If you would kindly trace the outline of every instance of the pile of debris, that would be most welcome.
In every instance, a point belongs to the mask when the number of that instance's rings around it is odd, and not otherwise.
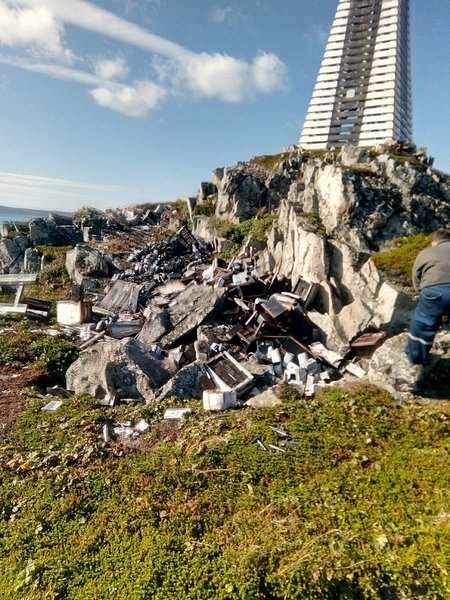
[[[351,356],[345,357],[328,349],[324,344],[320,331],[308,317],[308,309],[314,298],[316,284],[300,280],[293,290],[287,280],[257,267],[253,258],[235,258],[228,262],[213,257],[209,248],[194,237],[188,228],[183,227],[173,237],[149,245],[129,256],[127,268],[113,276],[103,294],[83,292],[83,286],[74,286],[78,296],[57,304],[58,322],[77,332],[82,353],[66,374],[68,389],[93,394],[104,404],[110,406],[119,401],[148,403],[172,396],[182,398],[203,398],[205,408],[216,410],[232,407],[259,396],[275,385],[283,382],[295,388],[300,395],[313,396],[318,389],[342,378],[344,372],[361,378],[366,372],[353,362],[356,345],[375,345],[383,339],[383,334],[355,341]]]

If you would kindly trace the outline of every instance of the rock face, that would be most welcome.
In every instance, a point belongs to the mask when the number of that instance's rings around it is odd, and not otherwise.
[[[66,380],[67,388],[76,392],[91,394],[105,404],[109,404],[111,400],[134,399],[148,403],[154,400],[157,391],[177,372],[178,368],[172,360],[160,358],[134,339],[118,340],[111,339],[99,343],[90,349],[86,350],[69,368],[66,374]]]
[[[0,272],[5,273],[18,273],[22,270],[25,252],[29,246],[29,242],[25,236],[17,236],[12,238],[8,237],[0,239]]]
[[[40,218],[32,219],[29,224],[29,238],[32,243],[36,245],[51,245],[55,246],[74,245],[82,241],[83,237],[82,232],[74,225],[69,222],[69,225],[66,218],[53,215],[53,218]]]
[[[194,285],[186,288],[177,298],[177,302],[170,308],[169,315],[171,331],[158,340],[162,347],[167,348],[171,348],[179,344],[181,339],[190,333],[205,320],[207,316],[211,314],[222,305],[225,299],[225,290],[222,288],[213,288],[200,285]]]
[[[385,241],[415,233],[427,233],[439,227],[448,227],[450,223],[450,177],[430,169],[431,161],[413,147],[388,144],[371,149],[346,146],[339,151],[316,152],[292,148],[276,157],[259,157],[231,168],[217,169],[213,174],[213,184],[210,188],[204,183],[202,196],[216,189],[215,217],[236,222],[251,218],[263,207],[276,210],[277,220],[267,235],[266,251],[260,252],[259,266],[291,280],[293,288],[300,279],[319,284],[313,320],[322,329],[334,348],[343,351],[353,337],[368,327],[382,328],[392,334],[401,331],[409,321],[414,304],[408,296],[388,283],[383,283],[370,257]],[[200,238],[207,229],[207,219],[203,216],[194,230]]]
[[[86,245],[78,245],[72,250],[66,253],[66,268],[70,276],[74,282],[80,285],[85,278],[96,277],[108,277],[110,270],[109,264],[99,252]]]
[[[404,351],[408,335],[407,333],[403,333],[390,338],[379,348],[374,353],[370,362],[368,376],[369,380],[379,386],[387,388],[388,390],[395,389],[401,392],[407,391],[413,381],[415,382],[421,370],[419,366],[410,364]]]

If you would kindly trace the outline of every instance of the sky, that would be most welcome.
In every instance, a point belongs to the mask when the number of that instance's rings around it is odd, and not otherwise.
[[[195,195],[202,181],[211,181],[213,169],[232,165],[256,155],[279,153],[285,145],[297,144],[337,5],[337,0],[137,0],[0,0],[0,205],[25,208],[72,211],[84,205],[105,209],[147,202],[169,202]],[[435,158],[435,167],[450,173],[450,0],[411,0],[411,23],[414,142]]]

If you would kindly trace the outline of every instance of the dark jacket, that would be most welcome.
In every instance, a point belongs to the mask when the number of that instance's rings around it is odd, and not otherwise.
[[[431,246],[426,248],[418,254],[413,267],[413,274],[412,276],[414,288],[418,291],[426,287],[442,284],[450,284],[450,240],[443,240],[435,246]]]

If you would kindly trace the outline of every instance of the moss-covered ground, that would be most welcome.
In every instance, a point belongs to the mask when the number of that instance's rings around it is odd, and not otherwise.
[[[372,257],[376,266],[384,275],[389,280],[406,288],[412,288],[412,271],[415,259],[420,251],[429,245],[431,239],[431,235],[418,234],[392,240],[390,249],[379,252]]]
[[[448,599],[450,595],[450,530],[449,407],[446,403],[427,407],[396,405],[384,391],[362,386],[348,389],[330,389],[311,400],[286,401],[282,406],[255,412],[244,409],[208,416],[193,402],[194,412],[181,424],[161,421],[163,407],[115,408],[108,412],[88,397],[67,399],[55,413],[40,411],[45,400],[35,399],[22,415],[6,446],[0,449],[0,599],[78,599],[227,600],[338,599]],[[130,446],[101,440],[104,421],[143,416],[151,423],[150,430]],[[271,426],[283,426],[297,442],[281,451],[269,449],[269,443],[280,447],[281,441]]]

